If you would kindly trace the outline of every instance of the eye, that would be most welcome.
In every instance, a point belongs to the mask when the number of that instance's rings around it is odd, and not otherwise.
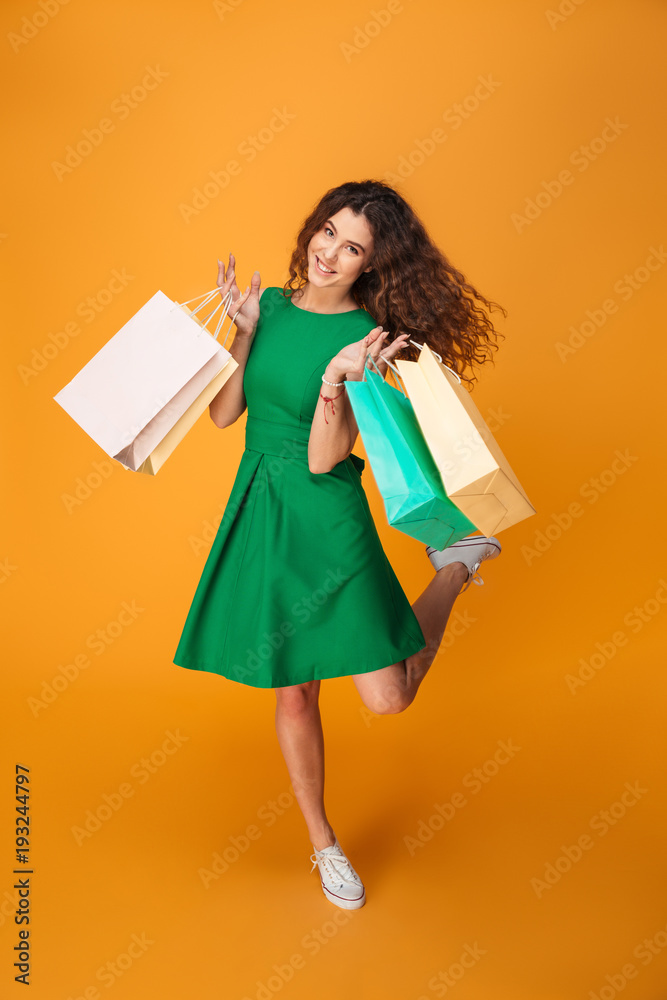
[[[326,226],[324,228],[325,234],[333,233],[333,232],[330,227]],[[349,248],[354,251],[355,255],[358,255],[359,251],[354,246],[350,245],[348,245]]]

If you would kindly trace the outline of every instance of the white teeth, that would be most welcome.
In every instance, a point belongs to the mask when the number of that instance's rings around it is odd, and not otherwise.
[[[326,267],[318,257],[317,259],[318,265],[322,270],[327,272],[328,273],[335,273],[333,270]]]

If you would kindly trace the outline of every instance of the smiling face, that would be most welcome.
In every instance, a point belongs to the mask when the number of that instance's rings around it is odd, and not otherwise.
[[[361,273],[372,269],[369,263],[373,248],[373,238],[367,221],[363,215],[355,215],[350,208],[345,207],[326,220],[323,226],[312,238],[308,247],[308,280],[312,285],[323,288],[328,287],[337,287],[341,292],[349,289]]]

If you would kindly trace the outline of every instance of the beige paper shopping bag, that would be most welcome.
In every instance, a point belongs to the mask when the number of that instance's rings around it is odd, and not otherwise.
[[[238,367],[238,363],[230,356],[224,367],[204,388],[199,395],[160,442],[156,446],[148,457],[139,467],[136,471],[154,475],[161,467],[203,413],[221,388]],[[188,309],[184,304],[183,309]]]
[[[415,344],[421,348],[419,360],[415,362],[394,359],[427,443],[442,476],[449,497],[486,536],[493,535],[536,513],[518,479],[498,445],[468,391],[454,372],[438,360],[428,346]]]
[[[204,295],[204,301],[191,311],[186,304],[174,302],[160,291],[155,293],[54,398],[106,453],[130,470],[155,474],[238,365],[217,337],[232,300],[231,290],[203,321],[195,314],[221,292],[217,287]],[[223,309],[214,335],[207,329],[206,324],[222,305]]]

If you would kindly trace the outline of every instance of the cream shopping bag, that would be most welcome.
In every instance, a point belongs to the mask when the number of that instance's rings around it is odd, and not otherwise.
[[[493,535],[536,513],[518,479],[493,437],[480,412],[457,374],[440,360],[427,346],[411,342],[421,349],[418,362],[394,360],[430,450],[440,471],[449,497],[486,536]]]
[[[171,300],[161,290],[155,293],[54,398],[59,404],[106,453],[130,470],[155,474],[238,366],[224,346],[233,322],[233,318],[222,345],[216,340],[233,299],[231,290],[203,321],[196,314],[221,292],[217,287],[204,295],[203,301],[192,312],[186,305],[202,295],[180,304]],[[222,311],[214,335],[205,325],[222,305]]]

